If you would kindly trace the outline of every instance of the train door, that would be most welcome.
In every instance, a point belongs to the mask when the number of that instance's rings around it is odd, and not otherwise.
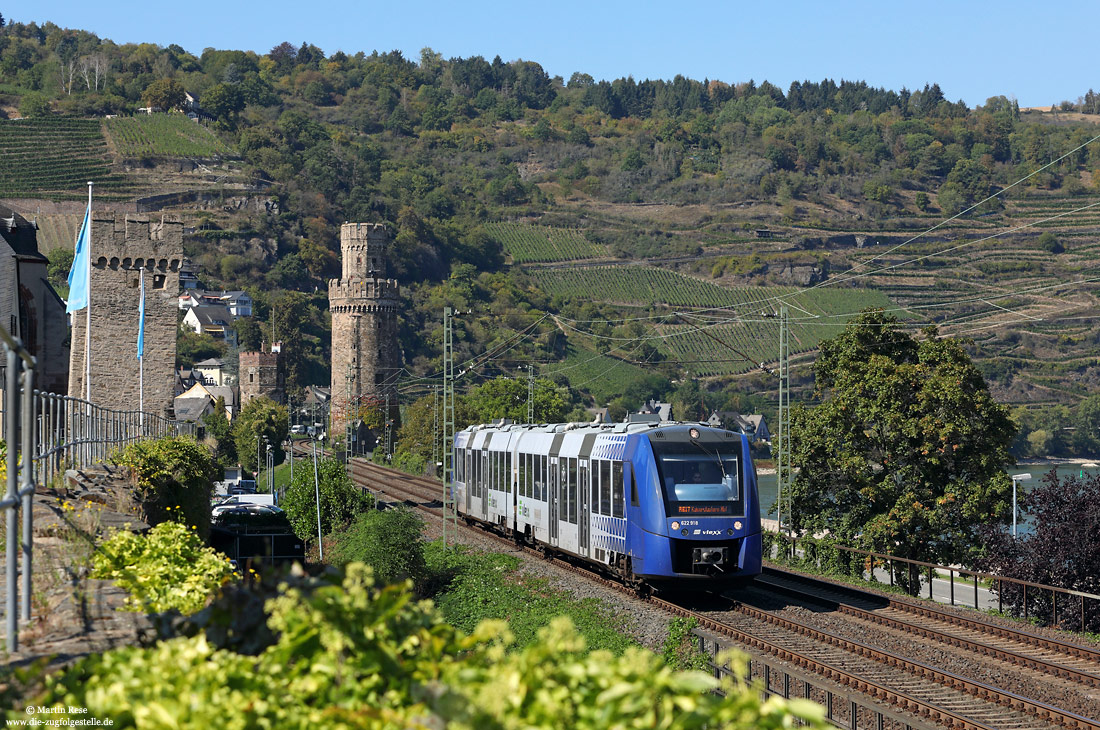
[[[557,457],[550,457],[548,470],[549,490],[548,500],[549,502],[549,519],[550,543],[554,545],[558,544],[559,528],[559,468],[558,464],[559,460]]]
[[[560,496],[559,513],[559,536],[558,543],[560,547],[574,553],[578,552],[578,519],[576,494],[577,490],[577,459],[572,457],[559,457],[559,492]]]
[[[462,496],[462,510],[464,514],[469,514],[471,501],[473,492],[476,488],[477,476],[477,451],[472,448],[467,448],[465,456],[466,481],[464,492]]]
[[[578,480],[577,491],[579,503],[579,519],[578,552],[586,558],[589,554],[589,532],[590,528],[589,507],[589,459],[581,458],[578,465]]]
[[[491,469],[490,452],[486,449],[481,452],[481,467],[479,477],[479,487],[477,497],[474,503],[474,508],[476,515],[480,518],[484,519],[486,515],[486,496],[488,489],[488,485],[491,478]]]

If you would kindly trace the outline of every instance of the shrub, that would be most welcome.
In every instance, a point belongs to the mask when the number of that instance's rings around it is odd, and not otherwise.
[[[162,522],[180,520],[193,527],[204,540],[209,533],[210,523],[210,501],[213,490],[213,482],[221,476],[217,465],[208,449],[190,437],[165,437],[157,440],[137,442],[126,447],[114,460],[130,469],[145,521],[155,525]]]
[[[113,580],[130,594],[126,601],[126,610],[156,613],[175,609],[186,615],[201,609],[212,595],[233,576],[233,569],[227,558],[203,544],[195,530],[174,522],[162,522],[144,536],[127,531],[118,531],[100,545],[93,557],[93,577]]]
[[[382,511],[374,510],[361,513],[353,524],[340,537],[335,549],[336,563],[343,565],[352,562],[363,562],[371,566],[378,580],[387,584],[411,579],[415,585],[423,586],[427,573],[421,536],[423,521],[411,509],[401,507]]]
[[[503,621],[484,622],[470,637],[445,624],[429,602],[415,602],[409,590],[399,586],[376,588],[369,568],[352,563],[341,583],[325,584],[306,595],[297,587],[268,602],[268,624],[279,639],[254,657],[216,648],[202,635],[165,641],[150,648],[128,647],[81,659],[71,668],[46,680],[46,691],[31,704],[58,708],[56,720],[70,707],[86,716],[110,716],[117,725],[205,730],[210,727],[349,728],[417,727],[494,728],[568,728],[654,727],[669,730],[696,728],[782,728],[803,717],[809,727],[823,728],[821,708],[806,700],[759,699],[760,688],[728,679],[717,694],[718,681],[700,672],[675,672],[649,651],[634,648],[617,657],[606,651],[589,652],[567,619],[557,619],[542,631],[538,642],[509,654],[510,635]],[[745,674],[741,665],[732,677]]]
[[[370,509],[374,503],[373,498],[351,482],[343,464],[332,458],[318,461],[319,488],[321,504],[321,529],[323,534],[330,534],[333,530],[344,527],[361,513]],[[294,533],[300,538],[308,542],[316,541],[318,527],[317,518],[315,478],[312,463],[307,461],[308,467],[296,470],[293,480],[279,504],[285,511]]]

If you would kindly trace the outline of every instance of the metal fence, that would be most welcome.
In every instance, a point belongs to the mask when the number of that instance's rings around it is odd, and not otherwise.
[[[0,406],[0,436],[6,445],[6,493],[0,504],[0,510],[6,511],[5,554],[5,650],[11,652],[18,650],[18,620],[30,620],[33,566],[33,501],[37,484],[49,484],[69,469],[77,469],[103,462],[116,450],[136,441],[174,433],[174,422],[155,414],[105,408],[83,400],[34,390],[35,358],[0,324],[0,341],[3,352]]]
[[[834,543],[820,544],[812,538],[775,534],[772,538],[781,541],[777,546],[778,558],[815,564],[821,572],[823,553],[833,550],[840,556],[839,567],[845,574],[871,580],[873,566],[883,566],[889,575],[890,586],[895,585],[895,576],[904,576],[908,585],[914,588],[912,595],[916,596],[925,588],[929,599],[933,599],[933,580],[939,578],[948,583],[950,605],[970,605],[963,591],[971,592],[973,608],[980,610],[978,585],[984,581],[997,596],[997,611],[1004,612],[1007,603],[1013,613],[1021,615],[1026,619],[1034,617],[1049,625],[1069,629],[1078,628],[1082,632],[1095,629],[1095,623],[1100,614],[1100,595],[953,566],[947,566],[854,548]],[[956,574],[962,582],[956,599]]]
[[[800,697],[817,703],[825,707],[825,721],[832,726],[852,730],[932,730],[943,726],[933,721],[915,716],[918,712],[904,713],[876,703],[864,693],[849,689],[788,662],[745,654],[745,663],[740,680],[759,689],[762,701],[774,695],[786,699]],[[692,630],[698,651],[706,657],[709,670],[714,678],[720,680],[734,676],[734,670],[720,653],[733,647],[744,653],[744,649],[704,629],[696,627]],[[835,670],[832,677],[836,679],[844,672]]]

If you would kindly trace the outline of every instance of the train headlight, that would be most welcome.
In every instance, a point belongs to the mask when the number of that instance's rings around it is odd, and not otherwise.
[[[688,534],[688,530],[686,529],[682,529],[681,532],[682,536],[687,536]]]
[[[734,529],[739,530],[741,530],[743,526],[742,522],[738,521],[735,521],[734,525]]]
[[[727,530],[727,535],[729,536],[733,536],[734,532],[734,531],[732,528]]]
[[[671,524],[671,529],[676,530],[680,529],[680,523],[674,520]]]

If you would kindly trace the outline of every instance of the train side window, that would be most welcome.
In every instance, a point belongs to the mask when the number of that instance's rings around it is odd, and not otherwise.
[[[623,475],[623,466],[622,462],[612,462],[612,503],[613,517],[618,518],[622,518],[624,514]]]
[[[537,493],[535,498],[542,501],[546,501],[546,495],[547,459],[546,455],[539,455],[538,458],[536,482]]]
[[[526,454],[527,462],[524,466],[524,471],[527,472],[527,490],[524,496],[529,497],[535,493],[535,455],[531,454]]]
[[[603,461],[599,463],[599,513],[607,517],[612,516],[612,463]]]
[[[631,506],[638,507],[639,505],[639,499],[635,473],[633,467],[628,469],[630,476],[630,498]]]
[[[480,497],[484,496],[485,491],[491,474],[490,470],[489,451],[480,451],[481,461],[481,467],[478,480],[479,488],[476,496]]]
[[[576,470],[576,462],[575,458],[570,458],[569,463],[569,521],[576,525],[576,497],[577,489]]]
[[[596,514],[600,514],[599,505],[599,476],[598,461],[594,460],[591,463],[591,495],[589,508],[592,513]]]
[[[583,496],[583,490],[587,490],[589,488],[588,469],[586,464],[580,464],[578,469],[579,479],[579,486],[578,495]],[[588,509],[592,509],[590,505]]]
[[[517,480],[517,496],[526,496],[525,492],[527,483],[526,478],[526,455],[522,453],[518,453]]]
[[[514,477],[516,470],[514,467],[515,458],[511,452],[506,453],[506,492],[510,494],[513,490],[514,481]]]

